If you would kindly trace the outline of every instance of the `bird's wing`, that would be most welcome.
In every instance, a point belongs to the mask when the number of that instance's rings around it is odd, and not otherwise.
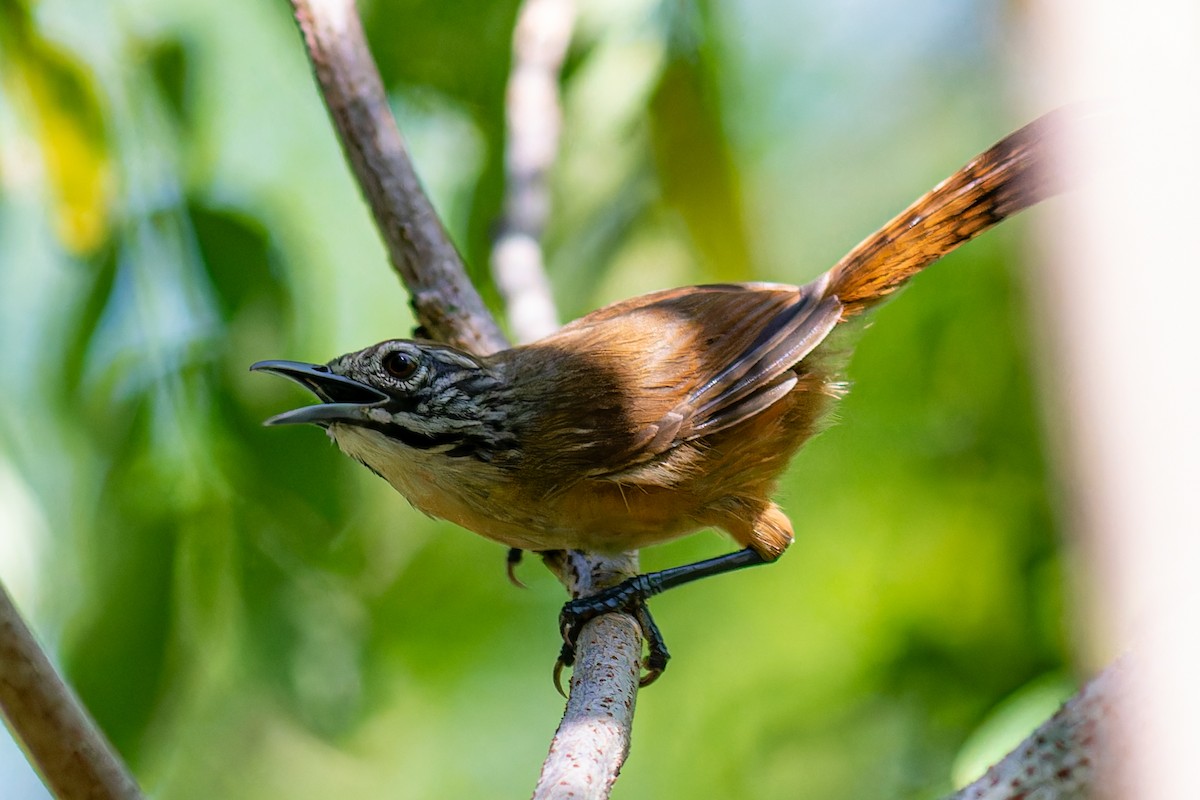
[[[624,404],[629,409],[629,434],[609,459],[598,462],[593,473],[619,472],[660,455],[681,444],[725,430],[757,414],[783,398],[798,381],[794,367],[819,345],[840,320],[842,305],[835,297],[826,297],[823,279],[803,287],[760,283],[699,286],[654,293],[601,309],[565,327],[559,335],[584,337],[583,348],[614,373],[627,376],[624,392],[637,396]]]
[[[685,398],[643,431],[639,449],[643,458],[650,458],[678,444],[727,429],[763,411],[789,393],[799,378],[792,368],[822,342],[840,319],[841,305],[836,298],[825,297],[819,287],[765,287],[753,284],[703,287],[703,313],[692,322],[704,332],[698,338],[700,369],[680,381],[689,388]]]

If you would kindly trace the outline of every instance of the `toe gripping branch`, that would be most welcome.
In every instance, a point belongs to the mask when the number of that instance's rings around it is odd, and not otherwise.
[[[638,684],[644,687],[654,682],[665,669],[670,656],[661,633],[644,601],[666,589],[661,582],[661,573],[649,573],[635,576],[595,595],[575,599],[566,603],[560,612],[559,624],[563,643],[554,671],[554,683],[560,694],[564,694],[561,685],[561,669],[574,665],[577,641],[584,624],[606,613],[628,613],[636,620],[647,643],[648,654],[643,661],[645,672]]]
[[[661,633],[645,604],[648,599],[668,589],[706,577],[768,562],[755,549],[746,549],[710,559],[665,570],[637,575],[594,595],[570,600],[561,609],[559,624],[564,643],[554,669],[555,687],[563,694],[560,681],[562,669],[574,664],[578,637],[582,628],[588,621],[607,613],[628,613],[638,622],[649,651],[643,662],[645,673],[638,682],[644,687],[654,682],[664,671],[670,656]]]

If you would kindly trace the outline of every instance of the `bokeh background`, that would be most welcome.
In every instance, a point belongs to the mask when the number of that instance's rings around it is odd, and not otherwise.
[[[307,400],[299,389],[245,369],[261,358],[322,359],[412,330],[412,319],[326,120],[285,1],[0,0],[0,575],[64,671],[146,788],[157,798],[515,797],[529,794],[563,704],[549,682],[562,589],[534,559],[521,568],[525,592],[506,583],[503,548],[415,512],[388,486],[338,453],[317,429],[262,429],[261,419]],[[1035,389],[1021,266],[1028,220],[1016,219],[948,258],[875,315],[849,368],[853,386],[835,425],[800,453],[779,492],[799,537],[780,564],[703,583],[654,600],[675,660],[667,676],[639,698],[632,753],[613,797],[934,798],[988,763],[1070,692],[1073,629]],[[655,287],[718,280],[806,281],[968,158],[1028,119],[1011,77],[1022,53],[1022,4],[996,1],[585,0],[564,77],[566,119],[546,256],[564,318]],[[362,5],[370,38],[424,181],[488,296],[487,252],[501,197],[502,108],[515,1],[375,0]],[[729,550],[730,543],[708,532],[643,553],[643,566],[657,569]],[[14,743],[0,743],[0,797],[46,797]]]

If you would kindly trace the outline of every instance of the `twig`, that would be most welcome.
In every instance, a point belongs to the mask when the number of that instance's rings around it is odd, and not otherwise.
[[[551,203],[547,178],[557,156],[562,114],[559,89],[559,73],[570,41],[576,12],[574,0],[526,0],[520,8],[514,32],[513,57],[506,95],[506,189],[503,221],[492,251],[492,272],[497,286],[505,300],[510,327],[518,341],[527,342],[546,336],[559,326],[544,266],[540,239],[548,217]]]
[[[54,796],[60,800],[88,799],[93,800],[137,800],[143,796],[126,767],[73,692],[65,685],[23,621],[5,588],[0,584],[0,707],[7,722]]]
[[[375,218],[393,264],[409,292],[419,322],[432,337],[481,355],[506,348],[507,342],[470,281],[458,253],[420,185],[402,137],[391,113],[377,67],[367,47],[360,19],[353,0],[291,0],[319,86],[346,155]]]
[[[343,147],[377,221],[394,265],[413,296],[418,317],[431,336],[476,353],[494,352],[508,345],[465,274],[460,258],[423,193],[391,112],[352,0],[291,0],[320,88]],[[626,757],[640,665],[641,633],[630,617],[608,614],[588,624],[581,633],[568,706],[543,771],[538,797],[555,797],[557,791],[575,791],[574,797],[604,797]],[[613,558],[573,554],[558,575],[572,596],[584,596],[637,573],[636,553]],[[537,260],[520,272],[527,277],[542,273],[538,237],[545,218],[544,173],[553,159],[555,135],[549,149],[533,159],[516,159],[531,166],[516,179],[541,198],[541,212],[520,219]],[[573,15],[542,13],[533,19],[555,22],[559,32],[549,37],[565,49]],[[525,26],[517,35],[531,37],[534,46],[543,36]],[[533,326],[553,323],[553,309],[548,316],[524,330],[548,333]],[[555,73],[562,53],[539,62],[552,63]],[[587,784],[604,791],[598,794],[581,791]]]
[[[1042,800],[1094,800],[1100,788],[1099,778],[1111,778],[1120,709],[1128,707],[1128,669],[1125,661],[1118,661],[1103,671],[1011,752],[973,783],[952,795],[945,800],[1018,800],[1022,798],[1038,798]],[[1104,785],[1104,797],[1132,796],[1114,790],[1112,785]]]

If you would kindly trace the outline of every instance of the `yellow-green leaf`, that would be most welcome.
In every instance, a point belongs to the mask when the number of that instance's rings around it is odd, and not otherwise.
[[[112,213],[113,172],[104,122],[104,109],[93,79],[85,66],[62,48],[36,33],[24,5],[11,1],[0,3],[4,23],[0,37],[0,54],[5,55],[2,71],[8,93],[18,101],[17,110],[26,114],[40,146],[47,177],[52,187],[55,229],[64,247],[76,254],[88,254],[97,250],[107,237]]]

